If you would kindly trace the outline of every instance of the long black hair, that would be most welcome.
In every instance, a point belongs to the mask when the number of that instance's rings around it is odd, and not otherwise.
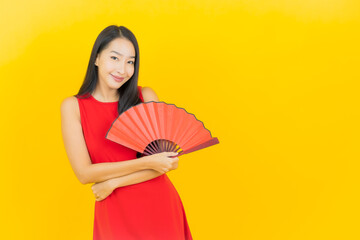
[[[96,85],[98,81],[98,68],[95,64],[97,54],[107,47],[108,44],[113,40],[117,38],[123,38],[129,40],[133,45],[135,49],[135,59],[134,72],[131,78],[118,89],[118,92],[120,96],[118,106],[118,113],[120,114],[136,104],[141,103],[139,96],[138,87],[139,61],[139,50],[138,43],[133,33],[127,28],[123,26],[110,25],[101,31],[96,40],[93,46],[84,81],[83,82],[78,93],[74,96],[78,98],[89,97],[91,93],[95,90]]]

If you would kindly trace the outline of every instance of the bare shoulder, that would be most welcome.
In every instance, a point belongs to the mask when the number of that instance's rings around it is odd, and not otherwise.
[[[78,101],[76,97],[74,96],[68,96],[70,97],[66,97],[61,103],[61,113],[62,115],[67,114],[65,115],[73,114],[80,118],[80,115]]]
[[[147,87],[142,87],[141,89],[144,101],[144,102],[155,101],[159,101],[158,97],[154,90],[152,88],[145,86]]]

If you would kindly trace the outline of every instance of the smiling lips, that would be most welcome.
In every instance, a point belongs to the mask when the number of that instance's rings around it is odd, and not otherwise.
[[[124,78],[115,76],[114,75],[110,75],[114,78],[115,81],[120,82],[123,80],[124,80]]]

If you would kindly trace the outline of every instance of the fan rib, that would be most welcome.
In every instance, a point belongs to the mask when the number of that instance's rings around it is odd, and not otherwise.
[[[155,113],[154,121],[158,127],[157,130],[158,130],[158,134],[157,138],[161,140],[162,139],[164,138],[164,127],[165,121],[163,107],[164,109],[164,104],[160,103],[155,105],[154,106],[154,115]],[[162,141],[159,142],[160,148],[160,152],[163,152],[164,150],[164,142]]]
[[[184,123],[180,126],[181,130],[180,134],[177,139],[177,144],[181,146],[182,149],[183,147],[183,146],[186,142],[185,143],[184,139],[188,133],[188,131],[191,127],[192,121],[185,121],[185,117],[184,116],[184,121],[181,123]],[[184,115],[186,116],[186,119],[188,119],[188,115]]]
[[[151,132],[151,142],[152,144],[156,150],[157,151],[159,150],[159,146],[157,142],[155,141],[158,137],[157,128],[159,127],[156,125],[156,121],[154,124],[154,118],[156,118],[156,114],[154,112],[154,103],[152,102],[145,103],[145,104],[138,107],[142,110],[138,112],[140,113],[140,112],[144,113],[146,117],[146,127],[147,127],[149,132]]]
[[[117,135],[114,134],[119,133],[124,133],[118,129],[112,128],[112,131],[107,133],[106,138],[112,141],[122,145],[129,148],[133,149],[139,152],[143,151],[141,150],[143,149],[139,148],[138,144],[131,139],[129,137],[126,142],[125,140],[119,138]],[[123,134],[118,134],[121,135],[125,135]]]
[[[144,107],[146,106],[141,104],[134,107],[134,110],[136,114],[139,119],[143,124],[143,131],[147,133],[147,140],[151,143],[150,145],[155,149],[157,149],[157,146],[153,142],[155,139],[156,135],[155,133],[153,124],[151,122],[151,117],[147,111],[147,108]],[[147,143],[144,147],[144,150],[147,145]]]
[[[125,126],[130,133],[131,131],[131,135],[129,136],[128,137],[132,139],[135,139],[141,142],[140,146],[138,147],[143,148],[144,144],[146,147],[147,141],[147,140],[146,136],[142,130],[141,132],[140,121],[139,123],[138,119],[135,119],[136,115],[132,114],[131,116],[130,111],[128,112],[124,112],[125,116],[124,116],[120,119],[118,123],[120,124],[121,123]],[[140,131],[136,131],[135,129],[132,128],[135,128],[139,130]]]
[[[197,129],[193,131],[193,134],[186,139],[184,139],[185,145],[184,143],[183,149],[191,148],[193,146],[198,143],[202,141],[204,141],[204,139],[210,139],[211,137],[210,133],[206,131],[204,131],[204,128],[198,127]]]
[[[166,133],[168,134],[166,138],[167,139],[171,140],[172,142],[169,147],[168,150],[169,152],[173,150],[173,145],[175,144],[176,146],[176,143],[174,143],[173,131],[171,131],[175,128],[174,123],[175,118],[174,113],[175,108],[174,105],[170,105],[168,109],[167,116],[168,114],[168,119],[170,119],[168,126],[167,130],[166,128]]]
[[[184,118],[181,117],[181,114],[186,114],[186,111],[184,109],[178,108],[176,109],[179,111],[173,111],[175,112],[174,117],[174,126],[176,126],[172,135],[171,136],[170,140],[171,140],[177,144],[177,145],[181,146],[181,145],[178,140],[180,138],[178,137],[181,133],[181,127],[183,124]]]

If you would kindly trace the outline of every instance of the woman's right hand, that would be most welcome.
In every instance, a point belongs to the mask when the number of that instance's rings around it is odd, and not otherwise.
[[[178,161],[179,161],[178,157],[172,157],[170,156],[175,156],[179,154],[176,152],[163,152],[161,153],[153,154],[145,157],[149,159],[149,166],[150,168],[159,172],[163,174],[164,173],[168,172],[168,171],[176,169],[178,165]]]

